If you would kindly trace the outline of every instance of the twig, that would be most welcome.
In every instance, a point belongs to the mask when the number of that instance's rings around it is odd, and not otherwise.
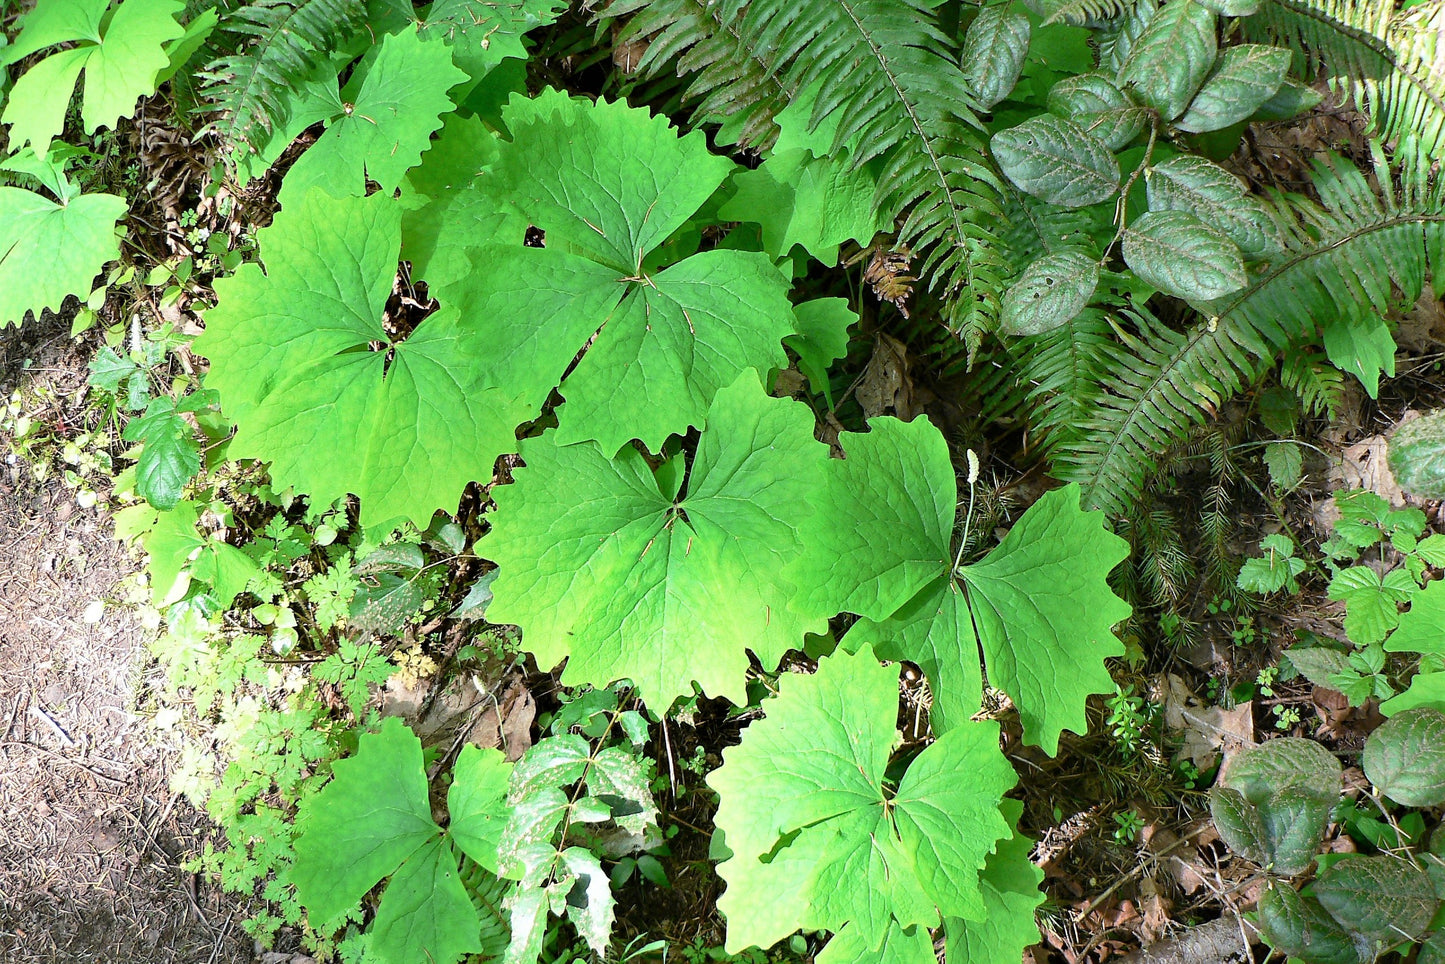
[[[30,712],[49,725],[55,736],[68,747],[73,747],[77,744],[56,721],[36,704],[31,704]]]
[[[1138,877],[1146,867],[1156,865],[1160,859],[1176,850],[1212,826],[1206,823],[1194,829],[1157,853],[1151,853],[1143,859],[1127,874],[1121,877],[1076,915],[1075,924],[1081,923],[1124,884]]]

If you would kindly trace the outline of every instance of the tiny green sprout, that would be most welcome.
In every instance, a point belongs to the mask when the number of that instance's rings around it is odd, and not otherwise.
[[[1132,809],[1124,811],[1117,812],[1112,816],[1116,826],[1112,835],[1115,840],[1120,843],[1131,843],[1137,841],[1144,826],[1144,820],[1137,810]]]
[[[1288,730],[1299,724],[1301,719],[1300,712],[1297,707],[1275,706],[1272,711],[1276,717],[1275,728],[1283,731]]]

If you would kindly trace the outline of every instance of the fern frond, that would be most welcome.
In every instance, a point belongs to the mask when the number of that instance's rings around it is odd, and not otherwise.
[[[1044,26],[1059,23],[1077,26],[1096,26],[1119,17],[1132,10],[1134,0],[1039,0],[1029,6],[1042,17]]]
[[[1297,345],[1285,349],[1280,371],[1280,383],[1295,393],[1305,413],[1326,416],[1332,420],[1336,418],[1344,397],[1344,375],[1321,355]]]
[[[1134,362],[1116,342],[1108,311],[1098,305],[1086,309],[1068,325],[1031,339],[1018,363],[1019,376],[1029,383],[1030,418],[1034,428],[1043,434],[1045,452],[1068,446],[1082,427],[1096,403],[1100,388],[1109,373],[1130,366]]]
[[[1425,150],[1438,156],[1445,148],[1445,60],[1441,59],[1440,41],[1445,29],[1445,3],[1433,0],[1402,11],[1393,0],[1267,0],[1257,14],[1242,21],[1246,34],[1288,46],[1314,65],[1324,67],[1332,88],[1346,93],[1370,120],[1377,135],[1392,142],[1407,137],[1417,139]]]
[[[952,40],[939,26],[933,4],[922,0],[720,0],[615,0],[602,16],[634,15],[625,35],[650,36],[656,52],[650,47],[642,63],[653,70],[675,57],[679,69],[697,71],[690,90],[705,101],[699,112],[720,119],[742,112],[744,130],[770,130],[771,117],[802,91],[818,91],[810,123],[837,118],[834,149],[854,144],[851,161],[856,167],[883,157],[875,198],[877,212],[902,219],[898,240],[915,253],[917,270],[950,306],[949,327],[958,330],[976,313],[997,314],[1003,277],[993,228],[1002,217],[999,181],[986,160],[982,132]]]
[[[254,0],[228,13],[220,24],[224,42],[233,45],[233,52],[211,62],[199,75],[206,82],[201,94],[222,116],[210,126],[226,143],[253,146],[286,118],[286,95],[314,69],[320,51],[335,50],[366,24],[366,0]]]
[[[1412,301],[1419,295],[1430,269],[1445,264],[1445,201],[1440,184],[1429,177],[1429,158],[1415,157],[1401,170],[1398,184],[1392,184],[1388,167],[1378,166],[1384,197],[1374,195],[1363,173],[1341,163],[1317,165],[1313,182],[1324,206],[1291,200],[1299,215],[1284,254],[1254,271],[1249,286],[1228,298],[1195,306],[1204,319],[1186,332],[1174,331],[1141,307],[1120,314],[1132,324],[1136,333],[1122,332],[1124,346],[1134,358],[1104,381],[1095,409],[1077,437],[1055,448],[1055,474],[1082,483],[1084,503],[1121,514],[1136,500],[1158,454],[1218,409],[1228,398],[1273,366],[1277,355],[1300,338],[1313,335],[1320,317],[1358,319],[1387,312],[1396,302],[1395,289]]]
[[[696,102],[692,112],[697,119],[731,117],[740,144],[765,150],[775,141],[779,131],[772,119],[787,106],[796,90],[786,83],[778,70],[783,63],[770,51],[745,43],[738,29],[747,2],[743,0],[615,0],[597,14],[601,19],[631,18],[617,39],[619,44],[644,39],[649,45],[634,69],[644,76],[655,76],[667,70],[690,77],[683,99]]]

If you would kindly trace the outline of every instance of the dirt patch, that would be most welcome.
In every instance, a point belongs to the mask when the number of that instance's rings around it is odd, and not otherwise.
[[[109,536],[110,522],[97,511],[78,508],[71,492],[54,477],[37,485],[21,465],[0,466],[0,960],[7,962],[250,962],[253,945],[240,926],[247,910],[180,867],[198,851],[205,819],[166,788],[177,749],[157,743],[135,706],[145,684],[144,632],[125,611],[109,606],[96,622],[84,619],[89,604],[114,596],[117,584],[136,564]],[[0,390],[5,398],[44,379],[58,410],[35,413],[61,426],[80,406],[86,368],[61,322],[0,332]],[[0,453],[9,452],[9,438],[0,438]]]

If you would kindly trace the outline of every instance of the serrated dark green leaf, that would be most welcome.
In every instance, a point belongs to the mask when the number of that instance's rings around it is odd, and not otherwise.
[[[987,111],[1007,96],[1017,83],[1029,46],[1031,30],[1028,18],[1005,3],[984,7],[966,30],[960,61],[975,98],[981,108]]]
[[[1239,248],[1224,233],[1185,211],[1149,211],[1131,225],[1124,234],[1123,253],[1125,260],[1141,280],[1169,294],[1191,300],[1209,300],[1221,297],[1243,288],[1247,280]]]
[[[1445,714],[1435,709],[1422,707],[1397,713],[1371,734],[1365,745],[1363,756],[1363,770],[1377,789],[1396,802],[1410,807],[1433,807],[1445,802]]]
[[[1018,336],[1040,334],[1070,323],[1090,301],[1098,284],[1099,270],[1097,261],[1082,251],[1068,250],[1047,255],[1030,264],[1006,293],[1002,305],[999,327],[1003,333]]]
[[[1120,174],[1118,162],[1105,144],[1072,121],[1050,114],[1043,114],[994,135],[991,144],[994,155],[1005,175],[1023,191],[1048,202],[1071,208],[1095,204],[1110,199],[1118,189]]]
[[[1169,0],[1149,21],[1131,47],[1117,78],[1120,87],[1133,90],[1141,101],[1157,110],[1165,120],[1172,120],[1183,113],[1215,64],[1217,49],[1214,12],[1195,0]]]
[[[1138,136],[1144,128],[1148,109],[1135,104],[1106,74],[1091,73],[1062,78],[1049,90],[1047,106],[1050,112],[1073,121],[1112,150],[1118,150]]]
[[[1288,884],[1276,883],[1261,896],[1258,907],[1258,923],[1261,933],[1273,948],[1289,956],[1306,960],[1311,964],[1363,964],[1375,957],[1365,941],[1353,938],[1312,898],[1302,897]]]
[[[1323,94],[1306,84],[1287,76],[1275,94],[1257,109],[1251,120],[1264,122],[1289,120],[1318,106],[1323,99]]]
[[[1238,791],[1230,787],[1215,786],[1210,793],[1210,811],[1217,831],[1232,852],[1249,861],[1263,865],[1269,857],[1268,834],[1259,810]]]
[[[1150,211],[1186,211],[1223,232],[1250,258],[1259,258],[1283,248],[1285,238],[1282,230],[1263,201],[1249,193],[1241,180],[1220,166],[1197,155],[1180,153],[1154,166],[1147,173],[1147,197]]]
[[[1288,71],[1291,59],[1290,50],[1266,45],[1238,44],[1225,50],[1184,114],[1175,124],[1183,130],[1198,133],[1218,130],[1244,120],[1252,115],[1278,91]]]
[[[1266,867],[1278,876],[1289,877],[1303,873],[1314,860],[1328,824],[1331,811],[1339,797],[1338,789],[1331,791],[1327,782],[1323,788],[1299,785],[1287,786],[1269,795],[1259,809],[1266,834],[1267,856]]]
[[[1415,939],[1427,928],[1439,905],[1429,876],[1409,859],[1387,854],[1366,855],[1351,854],[1332,864],[1317,877],[1312,894],[1331,916],[1346,929],[1385,943]]]
[[[1283,440],[1267,443],[1264,451],[1263,458],[1270,474],[1271,480],[1278,487],[1286,490],[1294,488],[1301,481],[1303,469],[1303,452],[1299,444],[1293,441]]]
[[[1317,742],[1300,738],[1287,737],[1271,740],[1239,752],[1231,760],[1219,779],[1220,785],[1236,789],[1248,800],[1259,807],[1273,793],[1291,786],[1301,786],[1338,793],[1342,782],[1342,768],[1337,758]]]

